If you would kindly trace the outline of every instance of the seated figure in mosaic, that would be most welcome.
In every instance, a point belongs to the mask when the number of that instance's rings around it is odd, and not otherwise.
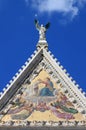
[[[41,89],[39,95],[42,96],[54,96],[53,93],[54,89],[52,81],[51,82],[50,78],[47,77],[45,80],[45,81],[40,80],[42,81],[39,82],[45,85],[45,87]]]
[[[23,96],[29,98],[27,97],[40,96],[55,96],[56,92],[54,91],[56,91],[54,87],[53,82],[49,79],[51,78],[46,77],[48,78],[44,78],[46,79],[44,80],[39,79],[32,84],[28,86],[26,86],[26,88],[23,93]]]

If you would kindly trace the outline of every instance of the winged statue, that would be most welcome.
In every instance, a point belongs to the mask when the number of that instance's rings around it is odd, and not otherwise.
[[[47,30],[50,26],[50,22],[48,22],[45,26],[43,25],[39,25],[39,21],[35,19],[35,24],[36,28],[39,32],[39,40],[46,40],[46,39],[45,35]]]

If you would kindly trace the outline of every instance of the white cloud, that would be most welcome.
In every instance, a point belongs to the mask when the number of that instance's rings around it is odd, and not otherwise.
[[[53,13],[54,12],[66,14],[71,14],[72,17],[76,16],[77,14],[78,16],[78,13],[81,7],[82,7],[86,4],[86,0],[25,0],[31,3],[33,8],[37,9],[38,11],[43,13],[44,12]]]

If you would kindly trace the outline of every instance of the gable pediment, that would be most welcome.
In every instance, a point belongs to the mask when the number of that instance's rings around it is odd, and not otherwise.
[[[76,122],[81,122],[86,121],[85,109],[86,105],[86,99],[85,97],[71,80],[69,76],[67,75],[65,70],[58,64],[60,63],[55,61],[57,60],[53,58],[52,54],[45,49],[43,48],[38,50],[37,50],[30,60],[30,61],[25,63],[25,65],[18,75],[16,76],[8,88],[4,93],[1,98],[0,102],[0,106],[1,110],[0,115],[1,122],[8,122],[12,121],[15,125],[16,121],[17,123],[16,125],[20,124],[17,122],[24,122],[24,120],[27,122],[42,122],[40,123],[47,122],[53,122],[58,124],[62,121],[67,123],[69,120],[70,124],[76,124]]]

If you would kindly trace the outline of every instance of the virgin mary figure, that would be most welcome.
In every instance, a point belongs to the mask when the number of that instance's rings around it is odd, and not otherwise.
[[[40,80],[42,81],[39,82],[45,84],[45,87],[40,90],[39,96],[54,96],[53,93],[54,90],[52,80],[51,82],[50,78],[47,77],[45,80],[45,81]]]

